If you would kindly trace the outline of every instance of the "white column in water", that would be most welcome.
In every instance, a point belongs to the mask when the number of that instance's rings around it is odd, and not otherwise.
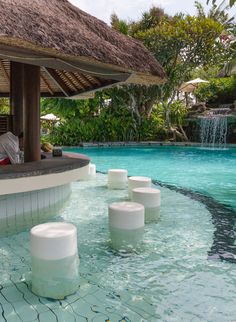
[[[114,249],[119,250],[133,251],[139,244],[142,241],[144,228],[144,206],[141,204],[133,202],[116,202],[109,205],[109,227],[111,240],[111,244]]]
[[[62,299],[66,296],[75,293],[78,287],[78,269],[79,261],[77,249],[77,230],[75,226],[69,223],[57,222],[50,222],[33,227],[30,232],[31,238],[32,273],[32,291],[36,294],[40,296],[56,299]]]

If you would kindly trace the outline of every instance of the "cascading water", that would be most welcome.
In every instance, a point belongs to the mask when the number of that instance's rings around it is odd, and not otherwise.
[[[217,109],[212,109],[207,116],[201,117],[200,126],[200,131],[201,145],[204,146],[208,146],[212,147],[223,148],[226,146],[227,130],[227,117],[226,113],[228,113],[230,109],[224,108],[221,108]]]

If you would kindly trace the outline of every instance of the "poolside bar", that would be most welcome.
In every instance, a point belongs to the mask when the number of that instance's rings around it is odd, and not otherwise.
[[[101,21],[85,13],[65,0],[40,1],[16,0],[1,0],[0,8],[0,97],[9,97],[11,107],[10,112],[11,116],[4,116],[13,120],[1,132],[11,131],[17,136],[23,131],[24,163],[0,167],[0,204],[4,211],[4,215],[0,219],[9,223],[11,218],[20,217],[25,222],[32,217],[31,224],[36,221],[34,212],[35,206],[37,211],[41,211],[44,192],[53,195],[44,206],[57,203],[61,195],[63,200],[67,198],[70,190],[70,183],[77,180],[88,178],[90,160],[85,156],[78,156],[76,162],[72,155],[56,158],[48,157],[41,161],[40,140],[40,97],[56,97],[82,99],[92,97],[96,91],[116,85],[126,83],[151,85],[165,82],[165,74],[161,66],[142,44],[117,32]],[[31,197],[31,205],[27,200]],[[27,209],[27,215],[24,210]]]

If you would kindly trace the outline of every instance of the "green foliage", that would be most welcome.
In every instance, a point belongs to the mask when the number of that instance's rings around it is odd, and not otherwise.
[[[229,3],[230,8],[231,7],[235,5],[236,1],[236,0],[230,0],[228,1]],[[214,6],[216,4],[216,0],[207,0],[207,4],[209,4],[209,2],[213,2],[212,3]]]
[[[236,52],[235,50],[235,55],[232,59],[232,60],[227,63],[224,67],[223,72],[226,75],[224,76],[228,75],[227,76],[236,74]]]
[[[216,78],[219,73],[219,67],[216,65],[208,67],[209,66],[197,68],[190,73],[190,79],[200,78],[204,80],[209,80],[211,78]]]
[[[207,17],[219,22],[226,28],[224,29],[230,29],[233,27],[234,21],[234,17],[231,17],[228,11],[230,7],[226,2],[225,0],[222,0],[219,5],[215,3],[212,3],[212,5],[210,9],[206,15],[203,5],[199,1],[195,1],[195,6],[197,10],[197,15],[200,17]]]
[[[188,112],[187,108],[183,102],[179,100],[177,100],[170,104],[170,116],[171,124],[174,126],[179,126],[183,125],[185,118],[186,117]],[[158,103],[160,104],[155,105],[154,110],[153,108],[152,118],[154,115],[158,116],[159,120],[159,122],[163,122],[162,125],[164,128],[165,124],[165,118],[166,110],[164,104]]]
[[[60,127],[54,127],[49,141],[58,145],[77,145],[82,142],[107,141],[154,140],[165,139],[173,128],[182,128],[187,110],[180,101],[173,102],[173,98],[181,83],[190,77],[193,72],[205,72],[207,77],[201,77],[205,79],[216,75],[215,71],[232,58],[231,43],[221,41],[222,33],[229,27],[231,22],[225,9],[213,7],[209,16],[205,14],[203,9],[198,2],[198,16],[194,17],[181,14],[171,17],[164,13],[163,9],[154,7],[148,12],[144,12],[140,21],[130,23],[119,19],[114,13],[111,18],[111,24],[113,28],[122,33],[140,39],[163,66],[167,75],[167,83],[159,86],[153,86],[149,87],[130,85],[107,90],[101,94],[97,94],[94,100],[77,101],[65,100],[43,100],[43,113],[52,112],[62,118]],[[212,100],[216,98],[216,88],[199,94]],[[109,104],[104,101],[105,97],[110,99]]]
[[[94,99],[82,100],[75,100],[60,98],[55,99],[55,98],[42,99],[41,102],[41,114],[43,115],[49,113],[53,113],[58,116],[63,120],[64,119],[73,119],[77,117],[92,116],[98,113],[100,99],[99,92],[95,97]]]
[[[195,94],[198,100],[210,103],[217,103],[221,104],[226,103],[233,103],[236,99],[236,77],[234,76],[230,76],[232,77],[211,79],[209,84],[201,84],[195,92]]]
[[[144,32],[150,29],[150,28],[154,28],[161,23],[162,20],[166,18],[166,19],[170,19],[170,17],[166,14],[162,8],[157,7],[153,6],[148,12],[144,12],[142,15],[142,19],[136,22],[131,22],[130,27],[130,34],[133,36],[137,34],[139,32]]]
[[[5,98],[0,98],[0,114],[9,114],[10,112],[9,99]]]
[[[217,60],[219,65],[223,66],[224,62],[230,57],[230,51],[225,49],[225,44],[219,41],[221,34],[225,28],[223,24],[215,19],[203,15],[195,17],[187,15],[179,14],[172,17],[167,16],[162,10],[154,7],[149,12],[145,13],[140,21],[131,24],[130,29],[130,35],[142,41],[146,47],[150,50],[165,69],[167,76],[167,81],[165,85],[160,86],[160,90],[155,92],[156,97],[160,100],[166,100],[170,98],[175,90],[180,86],[182,82],[189,78],[190,73],[197,68],[206,68],[206,66],[214,66]]]
[[[129,35],[142,41],[147,48],[151,51],[164,68],[167,75],[167,82],[159,86],[153,87],[151,91],[146,91],[139,87],[131,86],[123,87],[122,98],[125,98],[124,104],[130,109],[135,111],[136,115],[149,115],[153,104],[159,101],[166,105],[166,110],[167,122],[170,126],[170,115],[168,102],[172,101],[180,85],[186,80],[191,78],[191,73],[197,69],[201,69],[206,71],[214,68],[220,70],[226,62],[232,58],[232,42],[221,41],[222,32],[228,32],[227,28],[232,28],[232,20],[227,13],[228,7],[218,6],[213,5],[209,14],[205,14],[203,7],[197,1],[198,16],[192,16],[181,14],[171,17],[165,14],[164,10],[156,7],[151,8],[151,10],[143,13],[142,18],[136,22],[131,22],[128,29]],[[120,19],[115,15],[112,16],[112,26],[118,30]],[[116,95],[122,90],[113,89],[114,93],[111,97]],[[213,71],[209,76],[216,76],[217,72],[213,75]]]
[[[129,141],[152,140],[162,139],[164,135],[164,121],[159,113],[154,113],[150,118],[142,117],[138,123],[126,107],[120,108],[119,111],[113,112],[111,107],[108,107],[103,110],[99,116],[81,119],[77,118],[72,121],[74,122],[65,121],[58,127],[54,127],[54,128],[47,140],[48,141],[55,145],[78,145],[82,142],[94,142],[117,141]]]
[[[186,117],[188,112],[187,109],[186,105],[181,101],[177,100],[172,103],[170,107],[171,111],[170,115],[171,121],[171,123],[178,126],[182,126],[184,122],[185,118]]]
[[[124,20],[120,20],[116,14],[112,14],[111,17],[111,24],[112,28],[118,31],[123,34],[128,35],[129,31],[129,27],[128,23]]]
[[[207,64],[215,64],[216,57],[220,58],[224,49],[220,42],[215,41],[220,35],[223,30],[223,26],[219,23],[209,18],[204,18],[188,16],[183,17],[179,15],[170,20],[165,20],[154,28],[152,28],[145,32],[140,32],[135,35],[140,39],[143,40],[144,44],[149,48],[164,67],[168,76],[172,78],[181,71],[184,75],[198,66],[203,66]]]

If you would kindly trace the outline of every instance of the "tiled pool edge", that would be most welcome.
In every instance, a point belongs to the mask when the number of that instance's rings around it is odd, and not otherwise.
[[[182,146],[191,147],[201,147],[201,143],[197,142],[175,142],[155,141],[143,141],[137,142],[133,141],[127,142],[118,141],[116,142],[83,142],[77,146],[63,146],[63,148],[73,148],[94,147],[105,147],[134,146],[179,146],[184,147]],[[226,148],[236,148],[236,144],[227,144]]]

